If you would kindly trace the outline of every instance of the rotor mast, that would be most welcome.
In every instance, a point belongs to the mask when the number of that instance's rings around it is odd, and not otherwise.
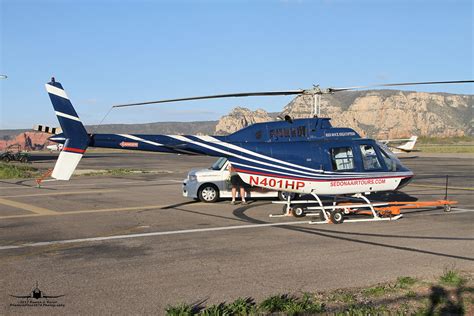
[[[303,94],[310,95],[312,96],[313,100],[313,106],[310,117],[320,117],[321,113],[321,96],[324,94],[331,94],[334,92],[329,88],[325,89],[321,89],[319,85],[313,85],[313,88],[304,91]]]

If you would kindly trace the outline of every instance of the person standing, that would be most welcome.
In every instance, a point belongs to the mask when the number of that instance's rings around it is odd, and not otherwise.
[[[230,181],[232,188],[232,199],[231,203],[232,205],[236,204],[236,200],[237,190],[238,188],[240,191],[241,200],[243,205],[247,204],[246,200],[245,199],[245,192],[244,183],[243,181],[235,170],[229,162],[228,169],[230,173]]]

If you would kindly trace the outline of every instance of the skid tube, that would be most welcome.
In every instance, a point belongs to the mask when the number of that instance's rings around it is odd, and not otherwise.
[[[443,207],[445,212],[450,212],[452,204],[457,204],[457,201],[448,200],[444,200],[417,202],[388,202],[372,203],[368,198],[361,194],[355,194],[350,198],[358,199],[362,199],[364,203],[357,203],[347,202],[337,204],[337,196],[335,196],[332,205],[324,205],[317,194],[311,193],[315,200],[310,200],[292,201],[289,197],[287,201],[276,201],[272,203],[285,205],[285,210],[283,214],[271,214],[270,217],[279,217],[295,215],[296,217],[295,209],[300,208],[297,213],[303,212],[304,216],[319,216],[321,221],[310,221],[309,224],[326,224],[330,223],[339,224],[345,222],[359,222],[382,221],[391,221],[400,219],[403,215],[401,213],[401,209],[412,209],[428,207]],[[345,220],[344,215],[368,215],[372,218],[350,219]],[[305,208],[304,204],[314,204]],[[319,211],[319,214],[314,214],[313,211]],[[312,205],[317,204],[317,206]]]

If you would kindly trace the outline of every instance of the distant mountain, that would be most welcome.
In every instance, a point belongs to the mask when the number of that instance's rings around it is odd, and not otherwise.
[[[127,133],[138,134],[187,134],[206,135],[213,134],[218,121],[198,121],[196,122],[163,122],[140,124],[107,124],[99,126],[93,125],[85,127],[89,133],[110,133],[123,134]],[[33,131],[30,129],[15,129],[10,130],[0,130],[0,151],[11,145],[18,144],[24,150],[40,150],[44,148],[48,145],[47,139],[50,135]]]
[[[108,124],[98,127],[94,125],[86,127],[89,132],[98,133],[121,133],[144,134],[189,134],[206,135],[213,134],[218,121],[197,121],[195,122],[163,122],[139,124]]]
[[[431,93],[394,90],[369,90],[367,91],[343,92],[322,96],[322,117],[331,117],[333,126],[340,126],[351,127],[364,136],[382,139],[404,137],[412,135],[436,137],[467,136],[474,136],[473,104],[474,96],[442,93]],[[254,111],[241,107],[237,107],[230,113],[217,121],[175,122],[164,122],[141,124],[110,124],[98,126],[86,126],[87,130],[92,133],[172,134],[195,134],[208,135],[217,134],[222,135],[231,133],[254,123],[275,120],[277,116],[289,115],[294,118],[309,117],[313,104],[312,96],[302,95],[296,97],[287,105],[283,109],[281,113],[269,113],[261,109]],[[24,148],[39,149],[46,144],[41,133],[35,133],[30,130],[19,129],[17,130],[0,130],[0,150],[9,144],[20,143]]]

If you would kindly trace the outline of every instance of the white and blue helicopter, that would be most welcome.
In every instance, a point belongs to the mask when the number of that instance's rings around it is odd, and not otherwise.
[[[52,177],[59,180],[69,180],[88,147],[93,147],[162,152],[166,153],[226,157],[244,182],[251,186],[256,186],[274,190],[313,195],[317,202],[316,209],[320,211],[322,219],[338,223],[343,221],[343,212],[333,206],[324,206],[319,196],[324,195],[338,196],[343,195],[353,195],[366,201],[374,215],[374,219],[380,219],[373,207],[377,204],[371,202],[363,195],[373,192],[398,190],[407,184],[415,176],[385,145],[372,139],[362,138],[354,129],[332,126],[329,118],[320,118],[320,95],[364,88],[433,84],[470,83],[474,81],[449,81],[383,84],[379,85],[321,89],[317,86],[307,90],[292,90],[225,94],[183,98],[115,105],[116,108],[172,102],[233,97],[294,95],[313,95],[315,102],[312,118],[294,120],[287,116],[285,120],[253,124],[227,136],[165,135],[100,134],[88,134],[61,84],[53,79],[45,85],[63,132],[50,137],[51,141],[64,145],[52,173]],[[302,205],[315,201],[303,201],[293,202],[289,199],[285,204],[287,212],[291,210],[296,213],[308,211],[303,207],[295,207],[295,203]]]

